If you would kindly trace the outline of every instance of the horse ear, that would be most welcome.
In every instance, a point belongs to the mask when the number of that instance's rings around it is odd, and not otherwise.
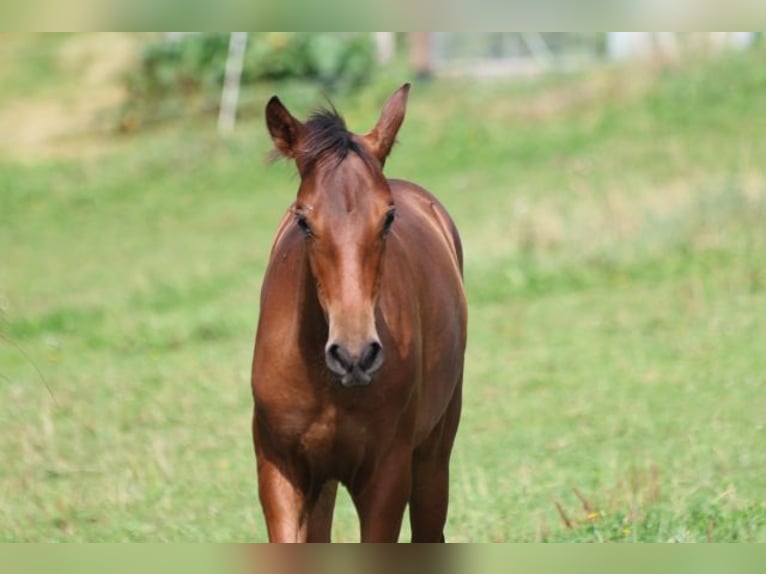
[[[266,107],[265,112],[267,126],[273,141],[277,149],[285,156],[291,158],[295,158],[299,140],[303,131],[303,124],[293,117],[277,97],[273,96],[269,101]]]
[[[395,142],[397,133],[404,119],[410,83],[406,83],[401,87],[389,98],[384,106],[377,124],[364,138],[371,151],[383,165]]]

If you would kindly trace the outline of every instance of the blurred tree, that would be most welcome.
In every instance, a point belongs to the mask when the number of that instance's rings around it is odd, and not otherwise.
[[[185,114],[218,111],[220,101],[220,91],[225,81],[227,56],[230,52],[230,35],[225,33],[183,34],[153,35],[144,47],[138,65],[125,79],[128,96],[123,112],[122,126],[138,125],[145,120],[153,120]],[[260,32],[249,34],[247,44],[242,55],[241,83],[243,88],[265,81],[295,80],[320,84],[326,92],[353,89],[365,82],[375,68],[375,45],[371,33]]]

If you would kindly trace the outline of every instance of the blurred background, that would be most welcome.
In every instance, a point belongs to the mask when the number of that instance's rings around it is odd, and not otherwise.
[[[412,180],[433,191],[451,212],[463,235],[470,314],[464,413],[453,458],[451,504],[446,536],[449,541],[766,541],[766,172],[766,47],[761,33],[127,33],[121,34],[0,34],[0,541],[261,541],[267,538],[258,503],[250,430],[249,372],[261,280],[276,226],[299,183],[292,164],[266,162],[271,148],[262,109],[275,93],[299,119],[331,100],[356,133],[371,129],[387,96],[406,81],[413,81],[407,116],[386,174]],[[341,493],[333,538],[356,541],[359,529],[346,493]]]

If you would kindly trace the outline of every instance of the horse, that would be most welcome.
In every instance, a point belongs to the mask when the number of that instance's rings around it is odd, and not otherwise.
[[[277,153],[295,162],[300,180],[296,198],[278,225],[261,288],[260,310],[252,362],[253,434],[260,501],[270,542],[329,542],[338,483],[347,488],[359,518],[361,542],[397,542],[408,503],[413,542],[443,542],[448,503],[449,461],[460,418],[468,307],[463,284],[463,251],[458,231],[448,212],[432,194],[414,183],[385,177],[382,171],[404,117],[410,85],[406,83],[388,98],[373,129],[362,136],[348,131],[344,120],[335,109],[319,109],[302,123],[273,95],[265,109],[266,123]]]

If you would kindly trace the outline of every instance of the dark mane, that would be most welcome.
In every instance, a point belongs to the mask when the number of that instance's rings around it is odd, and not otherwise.
[[[335,158],[338,165],[351,152],[355,152],[366,160],[366,155],[360,145],[355,142],[346,127],[345,120],[333,109],[321,109],[311,114],[311,115],[304,125],[306,129],[306,137],[299,152],[303,169],[308,172],[320,161],[326,158]]]

